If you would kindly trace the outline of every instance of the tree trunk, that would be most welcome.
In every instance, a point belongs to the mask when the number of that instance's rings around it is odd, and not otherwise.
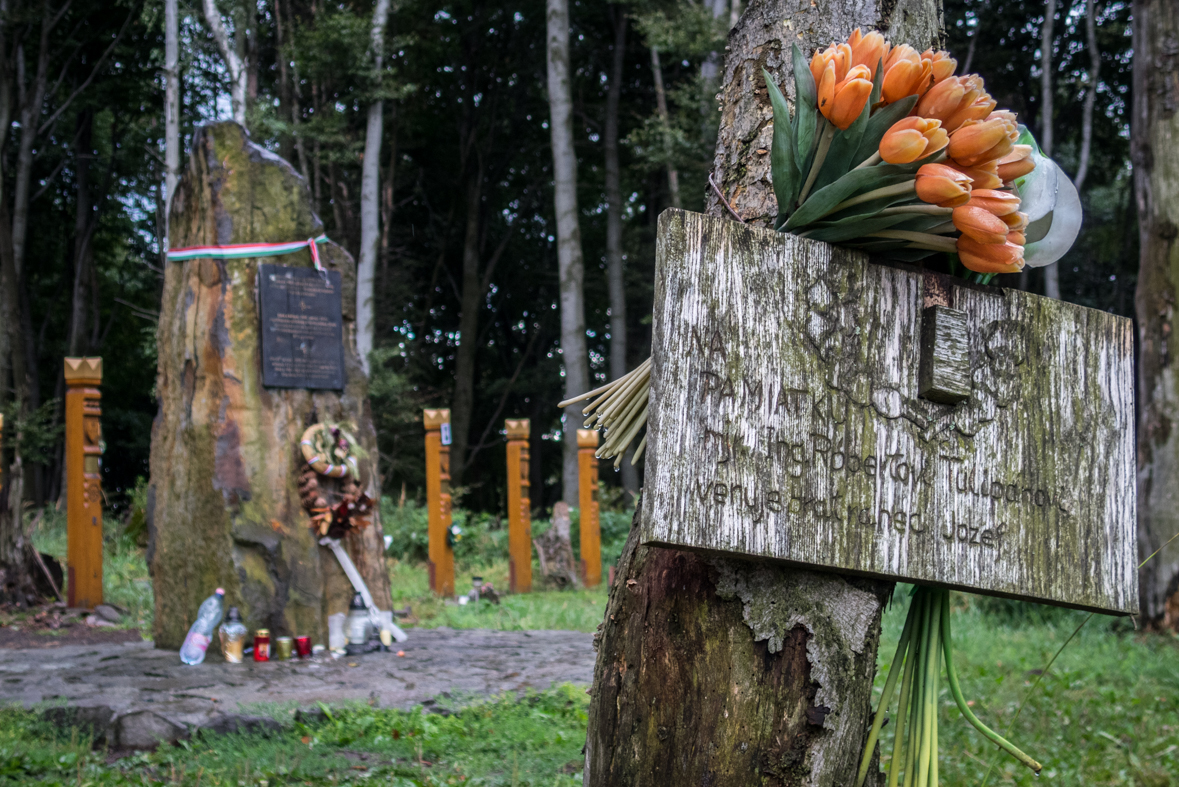
[[[164,206],[165,234],[167,238],[167,226],[168,208],[177,185],[180,174],[180,143],[179,120],[180,102],[179,91],[178,0],[165,0],[165,25],[166,39],[165,62],[165,201]]]
[[[235,41],[231,41],[220,14],[217,8],[215,0],[203,0],[203,13],[225,65],[231,84],[231,104],[233,120],[245,128],[246,122],[248,80],[247,67],[239,53],[242,48],[242,31],[235,31]]]
[[[569,38],[568,0],[547,0],[547,84],[551,118],[550,126],[554,165],[554,196],[557,231],[561,324],[561,350],[565,376],[565,396],[570,399],[589,389],[583,293],[584,271],[577,198],[577,164],[573,133]],[[572,415],[563,418],[563,500],[574,507],[579,499],[577,430],[582,421]]]
[[[1051,158],[1054,148],[1053,130],[1054,116],[1053,57],[1054,33],[1054,20],[1056,12],[1056,0],[1046,0],[1044,20],[1041,31],[1041,130],[1039,142],[1045,155]],[[1045,291],[1047,297],[1060,299],[1059,266],[1056,262],[1043,268]]]
[[[892,584],[745,562],[639,545],[637,528],[632,528],[600,632],[587,738],[585,780],[588,785],[820,785],[830,787],[852,783],[869,725],[871,694],[881,614]],[[896,44],[909,43],[919,50],[941,43],[941,4],[935,0],[846,4],[838,0],[819,0],[801,7],[783,0],[752,0],[730,35],[720,97],[722,110],[713,175],[740,213],[757,226],[768,226],[777,213],[767,157],[751,156],[751,150],[770,147],[772,113],[760,70],[764,65],[793,100],[790,44],[796,41],[805,53],[845,37],[856,27],[881,29]],[[708,212],[719,217],[728,213],[714,194],[708,195]],[[853,608],[864,625],[843,626]]]
[[[1137,0],[1133,6],[1133,99],[1131,148],[1139,223],[1140,264],[1136,296],[1136,309],[1140,339],[1139,369],[1138,490],[1139,547],[1141,560],[1161,549],[1140,571],[1141,611],[1146,624],[1179,631],[1179,541],[1168,542],[1179,530],[1179,430],[1175,430],[1174,413],[1179,406],[1175,380],[1179,369],[1179,355],[1171,350],[1179,276],[1179,119],[1179,83],[1174,76],[1179,69],[1179,53],[1173,44],[1179,37],[1179,8],[1170,0]]]
[[[357,273],[357,350],[365,373],[369,373],[369,355],[374,347],[375,324],[374,317],[374,285],[380,229],[380,158],[383,130],[383,102],[377,99],[368,109],[360,201],[361,225]],[[390,0],[376,0],[371,27],[371,40],[374,71],[379,81],[383,62],[384,32],[389,12]]]
[[[167,264],[159,323],[157,393],[161,408],[153,425],[148,514],[148,559],[155,595],[154,639],[158,648],[178,648],[200,602],[218,586],[226,587],[228,604],[240,606],[249,628],[269,627],[273,634],[307,635],[326,643],[326,615],[345,612],[352,592],[332,552],[318,545],[300,501],[297,479],[305,463],[298,445],[305,427],[318,422],[340,423],[355,435],[368,455],[360,461],[361,487],[374,500],[380,495],[375,461],[377,450],[365,378],[355,348],[355,267],[350,255],[332,242],[320,248],[325,267],[341,272],[346,382],[343,392],[263,388],[261,378],[259,318],[256,303],[257,260],[199,260]],[[200,128],[194,138],[191,159],[172,202],[172,229],[176,246],[288,241],[317,236],[324,228],[312,210],[308,185],[289,164],[248,141],[245,130],[232,122]],[[360,534],[346,536],[345,544],[379,607],[391,607],[380,523],[374,512],[374,522]],[[267,262],[307,267],[311,256],[303,251]]]
[[[1083,107],[1081,137],[1078,166],[1074,180],[1075,187],[1080,192],[1087,177],[1091,151],[1094,105],[1100,71],[1101,57],[1096,35],[1096,0],[1086,0],[1086,34],[1087,46],[1090,58],[1090,66],[1088,74],[1088,86]]]
[[[658,112],[662,129],[669,195],[671,206],[677,208],[682,208],[679,184],[678,171],[674,164],[673,157],[673,147],[669,112],[664,85],[661,64],[658,49],[652,45],[650,49],[651,63]]]
[[[67,356],[79,356],[88,350],[85,346],[87,307],[92,259],[91,230],[93,209],[90,191],[89,176],[91,167],[93,116],[91,111],[83,111],[78,118],[79,130],[75,153],[76,208],[74,238],[74,272],[71,296],[71,308],[67,342]]]
[[[473,405],[475,362],[478,339],[478,319],[483,296],[479,273],[482,167],[474,162],[467,188],[467,213],[464,237],[459,332],[459,344],[455,356],[455,385],[451,403],[452,429],[452,442],[450,458],[451,486],[456,488],[461,486],[467,457],[467,450]]]
[[[621,170],[619,160],[619,112],[625,56],[627,17],[620,4],[609,5],[614,32],[611,73],[609,79],[604,135],[605,161],[605,189],[607,204],[606,248],[608,288],[610,308],[610,378],[616,380],[627,373],[627,319],[623,241]],[[622,487],[633,495],[638,493],[638,474],[628,457],[622,462]]]

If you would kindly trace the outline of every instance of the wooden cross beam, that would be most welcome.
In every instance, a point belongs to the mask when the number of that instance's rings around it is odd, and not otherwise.
[[[926,308],[933,280],[914,269],[873,264],[861,253],[698,214],[669,209],[659,218],[649,450],[642,516],[644,542],[757,558],[1115,613],[1134,613],[1138,602],[1135,538],[1135,475],[1132,326],[1128,319],[1019,291],[941,280],[942,293]]]

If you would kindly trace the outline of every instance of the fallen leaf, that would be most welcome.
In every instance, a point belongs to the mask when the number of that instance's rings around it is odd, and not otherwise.
[[[303,736],[300,741],[304,744],[310,744],[312,740],[310,736]]]
[[[350,662],[346,665],[353,668],[358,666],[358,663],[354,662]]]
[[[396,653],[398,657],[403,657],[406,655],[404,650],[400,650]]]

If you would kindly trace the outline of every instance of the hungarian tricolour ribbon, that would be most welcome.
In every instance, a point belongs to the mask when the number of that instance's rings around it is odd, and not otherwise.
[[[305,248],[310,248],[312,260],[317,270],[323,271],[317,245],[328,242],[327,235],[322,235],[302,241],[295,241],[283,243],[255,243],[188,247],[168,250],[167,255],[168,261],[183,261],[200,258],[233,259],[276,256],[295,252]]]

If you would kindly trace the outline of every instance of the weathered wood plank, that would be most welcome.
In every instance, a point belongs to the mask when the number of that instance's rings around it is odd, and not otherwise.
[[[836,570],[1112,612],[1133,613],[1137,606],[1131,321],[1023,292],[961,284],[953,289],[953,306],[965,313],[972,390],[969,399],[952,406],[918,398],[924,277],[912,271],[872,264],[855,252],[698,214],[669,210],[659,220],[648,469],[643,498],[643,540],[650,543],[781,560]]]

